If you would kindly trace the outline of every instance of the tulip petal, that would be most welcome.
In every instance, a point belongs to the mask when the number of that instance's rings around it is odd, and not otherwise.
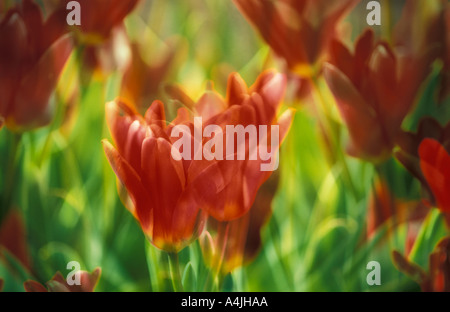
[[[141,179],[136,172],[131,166],[119,153],[108,141],[104,140],[102,142],[105,153],[110,164],[115,173],[127,190],[136,209],[136,214],[141,225],[145,232],[150,229],[153,212],[153,206],[149,199],[148,194],[142,183]]]
[[[439,209],[446,213],[450,213],[450,195],[448,191],[450,188],[450,156],[444,148],[438,141],[431,139],[424,139],[419,147],[420,163],[421,169],[435,197]]]
[[[206,91],[196,104],[195,108],[199,116],[203,118],[203,121],[206,121],[220,113],[226,109],[226,105],[225,101],[218,93],[211,91]]]
[[[186,180],[182,161],[175,160],[172,156],[172,146],[167,140],[160,138],[148,137],[143,141],[141,164],[143,174],[142,178],[145,189],[149,190],[151,203],[155,208],[153,212],[154,216],[153,234],[152,237],[154,244],[162,248],[163,246],[159,245],[159,241],[164,242],[172,238],[171,228],[172,222],[172,218],[181,195],[185,187]]]
[[[369,158],[382,158],[386,152],[383,148],[383,144],[388,140],[384,135],[380,124],[376,118],[376,114],[364,100],[346,76],[334,66],[330,64],[324,64],[324,76],[337,101],[338,107],[342,117],[347,125],[351,139],[351,153],[355,156]],[[370,129],[370,131],[365,131],[365,129]]]
[[[148,124],[150,125],[154,124],[158,126],[162,129],[164,129],[166,125],[166,119],[165,115],[164,104],[160,101],[156,100],[158,101],[154,101],[147,111],[145,115],[145,119]]]
[[[226,103],[231,106],[232,105],[238,105],[243,101],[244,97],[248,94],[248,90],[247,86],[245,82],[239,74],[235,73],[234,73],[229,76],[227,84],[227,88]]]
[[[0,246],[5,248],[27,268],[30,268],[30,261],[28,248],[27,243],[27,236],[25,224],[22,214],[18,211],[12,210],[5,217],[0,225]]]
[[[32,280],[27,280],[29,281],[24,282],[24,287],[26,292],[48,292],[48,290],[41,284],[37,282]]]

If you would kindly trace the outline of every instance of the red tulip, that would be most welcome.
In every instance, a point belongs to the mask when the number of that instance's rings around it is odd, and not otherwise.
[[[291,70],[303,73],[310,71],[310,66],[321,60],[326,54],[328,46],[336,32],[337,24],[358,1],[352,0],[250,0],[233,0],[239,9],[256,28],[264,39],[278,56],[284,59]]]
[[[356,157],[375,162],[383,161],[390,156],[401,129],[402,121],[411,109],[419,87],[428,75],[430,69],[429,56],[425,55],[419,58],[408,55],[397,55],[387,43],[382,41],[375,42],[373,31],[369,28],[361,35],[357,41],[354,53],[350,52],[341,42],[334,41],[331,48],[330,63],[324,66],[324,75],[327,82],[336,99],[342,117],[348,128],[350,138],[349,153]]]
[[[106,155],[121,184],[126,188],[129,198],[124,199],[126,206],[137,219],[149,240],[157,247],[170,252],[179,251],[193,240],[202,228],[204,218],[195,199],[195,190],[197,182],[198,170],[205,169],[200,166],[193,166],[191,161],[176,160],[171,156],[172,144],[170,136],[171,126],[166,126],[164,107],[161,102],[155,101],[147,111],[144,118],[136,112],[132,106],[118,100],[107,104],[106,109],[107,120],[116,148],[111,145],[108,141],[104,140],[103,144]]]
[[[110,72],[117,69],[121,70],[125,68],[129,60],[120,53],[129,47],[128,39],[123,22],[126,16],[131,13],[136,6],[139,0],[78,0],[81,10],[80,19],[81,25],[68,26],[66,19],[70,11],[67,9],[67,5],[71,0],[58,1],[52,0],[44,0],[46,10],[51,11],[57,16],[61,27],[71,31],[75,36],[77,43],[83,46],[81,58],[87,69],[95,70],[100,69],[104,72]],[[92,74],[89,70],[88,75]]]
[[[196,103],[179,89],[171,88],[171,95],[194,110],[194,114],[202,117],[204,126],[212,125],[219,125],[222,129],[225,141],[227,125],[235,126],[240,125],[246,126],[253,125],[257,127],[261,125],[279,125],[279,138],[281,143],[288,131],[292,121],[292,114],[289,110],[277,120],[276,115],[285,91],[286,81],[284,75],[276,74],[270,70],[259,76],[256,82],[249,88],[239,75],[231,74],[228,81],[227,95],[225,99],[219,94],[213,90],[207,91]],[[262,159],[250,160],[246,157],[246,161],[223,161],[218,163],[220,171],[216,172],[209,170],[204,172],[203,185],[198,189],[205,190],[213,187],[213,191],[197,193],[197,198],[201,203],[202,208],[211,216],[220,221],[228,221],[236,219],[247,213],[253,204],[258,189],[271,175],[271,171],[261,171]],[[206,177],[214,175],[217,181],[224,179],[232,182],[224,186],[220,184],[212,185]],[[190,116],[184,108],[183,116]],[[224,150],[223,159],[227,158]],[[250,152],[246,150],[248,156]]]
[[[69,285],[66,280],[60,272],[56,273],[51,280],[46,283],[47,287],[33,280],[29,280],[24,283],[24,287],[27,292],[93,292],[99,280],[101,273],[101,268],[97,268],[91,273],[84,271],[80,271],[76,273],[80,275],[80,285]]]
[[[46,125],[51,120],[52,110],[48,103],[55,88],[60,74],[72,50],[71,42],[68,36],[63,36],[65,31],[60,26],[57,15],[50,15],[44,23],[39,7],[30,0],[24,0],[22,3],[10,9],[0,21],[0,127],[4,122],[11,131],[24,131]]]
[[[170,69],[175,56],[175,49],[170,42],[169,47],[170,50],[160,62],[153,62],[150,66],[142,57],[141,52],[137,43],[133,43],[131,47],[132,55],[131,62],[124,73],[122,83],[121,96],[130,100],[130,102],[136,105],[136,110],[147,109],[150,104],[155,100],[162,82],[167,75]]]
[[[437,141],[433,139],[426,139],[421,142],[419,149],[420,164],[423,174],[435,198],[437,207],[441,212],[445,214],[447,222],[450,227],[450,195],[449,191],[450,187],[450,156],[446,149]]]
[[[410,173],[420,181],[425,192],[426,193],[422,196],[433,204],[436,204],[434,197],[421,169],[420,165],[419,146],[424,139],[428,138],[437,140],[447,151],[450,151],[450,122],[444,128],[433,118],[426,117],[421,120],[416,133],[408,132],[402,133],[398,140],[398,142],[400,149],[394,153],[396,157]]]
[[[406,53],[418,57],[422,55],[428,55],[430,58],[429,63],[433,62],[435,58],[440,58],[444,63],[444,67],[442,71],[442,86],[439,95],[440,99],[444,100],[450,90],[449,86],[450,72],[450,55],[449,51],[450,45],[450,5],[447,0],[430,0],[425,2],[412,0],[407,0],[403,12],[402,16],[394,31],[394,44],[402,53]],[[434,49],[437,53],[428,53]]]
[[[426,272],[416,264],[411,262],[397,251],[393,252],[394,263],[400,271],[414,279],[421,287],[422,291],[427,292],[450,292],[450,238],[448,237],[441,240],[429,257],[429,271]]]
[[[3,221],[0,225],[0,247],[4,248],[27,268],[30,269],[30,260],[27,243],[26,236],[26,230],[22,214],[15,210],[11,210],[6,216]],[[0,255],[1,258],[1,252]]]

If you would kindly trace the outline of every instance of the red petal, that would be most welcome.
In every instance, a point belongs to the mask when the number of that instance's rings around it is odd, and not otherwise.
[[[26,292],[48,292],[48,290],[41,284],[37,282],[32,280],[27,280],[29,281],[24,282],[24,287]]]
[[[162,129],[164,129],[166,125],[166,119],[165,115],[164,104],[160,101],[154,101],[150,107],[147,111],[145,115],[145,119],[149,125],[154,124],[155,124],[161,128]]]
[[[247,86],[245,82],[239,74],[235,73],[229,75],[227,86],[227,91],[226,102],[230,105],[228,106],[241,104],[241,103],[245,97],[245,95],[248,95],[248,90]]]
[[[30,268],[30,261],[26,237],[26,230],[22,214],[17,211],[12,210],[6,217],[0,225],[0,245],[4,247],[24,265],[25,267]]]
[[[419,148],[420,161],[421,169],[437,201],[438,208],[447,213],[450,212],[450,194],[448,191],[450,188],[450,156],[442,145],[438,142],[432,139],[424,139]]]
[[[384,158],[390,143],[383,137],[381,126],[376,118],[375,112],[371,110],[369,105],[365,101],[346,76],[331,64],[324,64],[324,76],[337,101],[338,107],[342,117],[347,124],[352,141],[352,148],[351,152],[356,156],[371,159]]]
[[[149,137],[143,141],[142,152],[142,180],[145,187],[148,191],[150,195],[151,204],[154,208],[153,215],[153,233],[152,237],[156,246],[163,248],[165,242],[171,242],[172,236],[177,233],[172,233],[172,219],[177,207],[177,204],[184,189],[186,181],[184,174],[184,170],[182,161],[177,161],[172,157],[171,152],[172,146],[167,140],[160,138]]]
[[[143,229],[145,231],[149,230],[152,222],[153,207],[149,199],[147,191],[143,186],[141,179],[130,165],[117,151],[108,141],[104,140],[102,141],[105,153],[110,164],[117,176],[128,191],[136,209],[136,213]]]

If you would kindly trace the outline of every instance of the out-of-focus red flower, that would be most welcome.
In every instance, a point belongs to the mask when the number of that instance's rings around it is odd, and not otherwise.
[[[374,191],[371,195],[368,206],[367,223],[367,237],[370,239],[380,227],[386,225],[386,222],[390,222],[389,226],[387,229],[389,232],[393,228],[401,224],[406,224],[408,233],[405,245],[406,255],[412,249],[420,227],[420,225],[425,218],[429,211],[429,210],[421,201],[405,201],[395,198],[391,192],[387,183],[381,179],[377,179],[375,182]]]
[[[324,66],[324,76],[337,101],[338,108],[349,132],[350,140],[348,151],[353,156],[374,162],[381,162],[390,156],[401,129],[401,123],[412,107],[419,88],[430,72],[429,54],[425,54],[419,57],[408,55],[397,55],[385,41],[375,41],[373,30],[368,29],[358,38],[353,54],[341,43],[337,41],[332,42],[330,62]]]
[[[11,210],[0,225],[0,246],[6,249],[10,253],[18,260],[22,263],[22,265],[29,269],[30,267],[30,261],[27,244],[26,236],[26,232],[25,225],[23,219],[22,214],[15,210]],[[1,258],[1,252],[0,255]]]
[[[450,238],[448,237],[441,240],[437,245],[434,251],[429,255],[429,271],[426,272],[416,264],[411,262],[397,251],[393,251],[393,257],[394,263],[399,270],[414,279],[421,287],[422,291],[427,292],[450,292]]]
[[[193,115],[201,116],[203,120],[203,128],[198,130],[202,133],[205,126],[218,125],[226,136],[225,125],[272,125],[276,120],[276,112],[284,92],[285,78],[281,75],[270,72],[263,73],[252,87],[248,88],[239,76],[235,74],[230,76],[226,101],[214,91],[206,92],[196,104],[178,88],[172,88],[170,93],[195,110],[194,115],[185,107],[178,109],[178,114],[171,124],[166,125],[164,107],[161,102],[155,101],[143,118],[131,106],[119,101],[107,104],[107,120],[117,149],[104,140],[104,148],[109,161],[119,179],[128,192],[130,200],[124,200],[128,208],[140,222],[143,230],[154,245],[167,251],[178,251],[195,238],[202,227],[205,212],[220,221],[228,221],[244,215],[251,207],[259,187],[272,173],[260,170],[261,159],[253,160],[227,160],[225,156],[222,160],[195,160],[191,149],[191,160],[184,159],[177,161],[171,155],[172,145],[179,139],[170,136],[172,129],[178,125],[186,125],[190,130],[189,139],[194,142],[194,128]],[[289,111],[279,119],[280,141],[285,137],[291,123],[291,113]],[[202,138],[202,147],[206,140]]]
[[[80,5],[81,10],[80,14],[81,20],[81,25],[68,26],[67,21],[67,15],[71,12],[67,8],[68,3],[72,0],[43,0],[44,8],[48,11],[56,14],[61,25],[72,30],[82,42],[89,44],[97,44],[107,39],[111,35],[111,31],[116,27],[122,24],[124,19],[136,6],[139,0],[76,0]]]
[[[270,136],[270,126],[279,125],[279,144],[283,141],[289,130],[292,120],[292,113],[290,109],[277,119],[277,112],[281,104],[284,95],[286,84],[286,76],[270,71],[266,71],[258,77],[257,81],[249,88],[238,74],[229,75],[226,99],[211,88],[196,103],[191,99],[180,89],[175,87],[171,88],[171,95],[194,111],[194,115],[202,117],[204,126],[215,125],[221,126],[225,142],[227,133],[226,126],[234,126],[241,125],[245,127],[251,125],[259,126],[268,125],[268,135]],[[261,158],[252,161],[247,158],[243,161],[225,161],[219,163],[220,170],[216,172],[209,170],[203,173],[204,177],[201,189],[208,190],[214,187],[214,191],[197,193],[198,200],[203,203],[202,208],[211,216],[220,221],[229,221],[240,217],[247,213],[253,204],[258,189],[271,175],[272,171],[261,171],[260,166],[262,162]],[[216,176],[216,182],[224,178],[233,182],[224,186],[220,184],[212,185],[208,178],[209,174]],[[187,110],[182,108],[183,116],[189,116]],[[270,147],[271,138],[269,137],[267,143]],[[224,149],[224,160],[226,155]]]
[[[156,63],[148,64],[142,57],[141,52],[137,43],[131,45],[132,56],[131,57],[131,62],[125,72],[122,81],[122,85],[121,96],[128,99],[136,106],[135,108],[139,111],[143,109],[146,110],[151,103],[155,100],[163,80],[168,73],[175,56],[175,48],[169,47],[170,51],[163,59]]]
[[[423,196],[425,198],[433,204],[436,203],[432,192],[423,174],[420,166],[419,147],[422,141],[427,138],[433,139],[437,141],[448,151],[450,151],[450,122],[444,128],[434,118],[425,117],[420,122],[416,133],[408,132],[403,132],[398,140],[399,150],[394,153],[396,157],[410,173],[420,181],[425,193]]]
[[[198,235],[203,226],[204,217],[194,197],[197,182],[198,170],[205,169],[200,166],[193,166],[193,161],[176,160],[171,156],[172,143],[170,135],[173,125],[166,126],[164,106],[161,102],[155,101],[147,111],[144,117],[138,114],[130,104],[117,100],[107,104],[106,109],[107,122],[116,146],[115,149],[107,140],[103,141],[104,150],[111,166],[120,181],[119,187],[124,186],[129,198],[121,196],[126,206],[139,222],[148,239],[157,247],[170,252],[179,251]]]
[[[74,36],[78,45],[83,47],[81,51],[81,58],[86,68],[92,71],[87,73],[88,77],[94,70],[100,69],[103,72],[110,72],[117,69],[122,70],[127,66],[129,60],[126,55],[128,52],[128,39],[123,22],[126,16],[131,13],[140,0],[79,0],[81,11],[81,25],[68,26],[66,18],[70,11],[67,9],[67,5],[70,0],[59,1],[51,0],[46,0],[44,3],[47,10],[53,12],[58,18],[60,26],[71,32]]]
[[[77,36],[79,42],[85,46],[82,57],[85,65],[91,69],[100,69],[104,72],[110,72],[116,69],[123,70],[127,65],[129,60],[125,55],[129,44],[123,21],[127,15],[131,13],[136,6],[139,0],[83,0],[79,1],[82,10],[81,19],[81,26],[73,26],[72,29]]]
[[[278,180],[278,174],[273,174],[261,187],[258,192],[253,205],[249,212],[240,218],[229,222],[219,222],[213,218],[209,218],[207,223],[206,230],[199,240],[205,262],[210,268],[219,268],[221,274],[226,274],[231,272],[235,269],[251,262],[257,256],[261,246],[261,229],[268,221],[272,213],[271,204],[277,188]]]
[[[101,268],[97,268],[91,273],[84,271],[80,271],[75,274],[79,274],[80,281],[80,285],[69,285],[66,280],[60,272],[56,273],[51,280],[46,283],[46,287],[38,282],[31,280],[24,282],[24,287],[27,292],[93,292],[100,278],[101,272]]]
[[[408,0],[405,4],[401,18],[394,30],[394,43],[399,53],[414,55],[419,58],[422,54],[430,57],[429,63],[433,62],[435,58],[440,58],[444,63],[442,79],[442,86],[439,93],[440,100],[444,100],[450,90],[448,86],[450,75],[450,55],[449,51],[450,45],[450,5],[447,0],[432,0],[424,2],[420,1]],[[437,53],[428,53],[434,49]]]
[[[32,129],[46,125],[50,121],[52,114],[52,109],[49,104],[50,97],[54,91],[60,74],[72,50],[71,38],[64,34],[65,30],[61,27],[57,16],[51,15],[44,21],[39,7],[30,0],[25,0],[9,10],[0,22],[0,127],[4,122],[10,130],[19,132]]]
[[[289,69],[302,75],[311,74],[311,65],[314,65],[325,56],[329,44],[336,33],[337,24],[358,1],[351,0],[248,0],[233,0],[238,8],[255,27],[277,55],[285,60]]]
[[[0,293],[3,289],[4,281],[1,279],[0,280]]]
[[[434,196],[437,207],[445,216],[448,224],[450,227],[450,156],[446,149],[437,141],[433,139],[424,139],[419,147],[420,165],[423,174]]]

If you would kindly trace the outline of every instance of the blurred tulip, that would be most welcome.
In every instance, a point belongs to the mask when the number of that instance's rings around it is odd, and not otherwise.
[[[219,268],[221,274],[225,275],[231,272],[235,269],[250,263],[257,256],[261,246],[261,232],[262,228],[268,221],[272,213],[271,204],[276,191],[279,178],[277,174],[273,174],[261,187],[256,196],[253,206],[245,215],[238,219],[227,222],[220,222],[212,218],[208,219],[206,230],[199,240],[205,262],[210,268]]]
[[[334,41],[331,48],[330,62],[324,66],[324,76],[337,101],[338,107],[342,117],[348,128],[350,138],[349,153],[353,156],[377,163],[389,158],[398,138],[403,120],[412,107],[419,88],[430,72],[429,55],[424,55],[418,58],[407,56],[398,56],[385,41],[375,41],[372,29],[368,29],[358,38],[353,55],[341,42]]]
[[[66,18],[70,11],[66,9],[70,0],[59,1],[57,0],[44,0],[44,4],[47,11],[53,12],[58,18],[60,26],[71,32],[74,36],[77,42],[77,46],[82,47],[80,57],[88,72],[82,72],[88,79],[93,71],[97,70],[96,73],[108,73],[117,69],[122,70],[128,65],[129,59],[129,46],[128,39],[123,22],[126,16],[131,13],[140,0],[78,0],[81,8],[81,25],[68,26]]]
[[[414,279],[421,287],[422,291],[427,292],[450,292],[450,238],[448,237],[441,240],[437,245],[429,257],[429,271],[426,272],[416,264],[411,262],[397,251],[393,252],[394,263],[399,270]]]
[[[52,115],[52,108],[49,103],[52,94],[57,84],[59,76],[72,50],[71,38],[64,34],[65,30],[61,27],[57,16],[51,14],[44,23],[39,7],[30,0],[25,0],[20,4],[11,8],[0,22],[0,125],[4,122],[9,129],[16,132],[20,132],[44,126],[50,122]]]
[[[194,114],[203,118],[205,127],[211,124],[221,126],[225,141],[227,125],[235,126],[240,125],[244,126],[253,125],[257,127],[261,125],[279,125],[279,144],[283,141],[289,130],[292,120],[292,111],[288,110],[277,119],[277,112],[284,95],[286,84],[286,78],[281,74],[277,74],[272,71],[266,71],[258,77],[257,81],[249,88],[238,74],[229,75],[227,94],[225,99],[212,88],[204,93],[196,103],[185,94],[181,89],[173,87],[168,91],[172,97],[194,110]],[[272,171],[260,171],[261,159],[251,160],[243,161],[223,161],[219,163],[220,171],[215,173],[211,170],[202,173],[205,177],[201,189],[210,189],[214,187],[214,191],[197,193],[197,198],[202,204],[202,208],[211,216],[220,221],[229,221],[240,217],[247,213],[253,204],[258,188],[270,177]],[[218,184],[212,186],[207,175],[216,175],[217,182],[223,179],[227,181],[231,179],[233,182],[225,185]],[[189,116],[185,108],[181,108],[184,116]],[[224,159],[227,157],[224,150]],[[239,184],[234,181],[243,181]]]
[[[396,157],[410,173],[420,181],[425,193],[423,197],[430,201],[433,205],[436,203],[432,192],[423,174],[420,166],[419,147],[422,141],[427,138],[433,139],[441,143],[442,146],[448,151],[450,151],[450,122],[444,128],[433,118],[426,117],[421,120],[418,127],[417,133],[407,132],[402,133],[398,141],[400,149],[394,153]]]
[[[75,274],[79,274],[80,281],[80,285],[69,285],[66,280],[60,272],[57,272],[50,281],[47,282],[45,286],[33,280],[29,280],[24,283],[24,287],[27,292],[93,292],[100,278],[101,272],[101,268],[97,268],[91,273],[84,271],[80,271]]]
[[[148,64],[142,57],[141,52],[137,43],[131,44],[131,62],[124,73],[122,84],[121,96],[130,100],[138,111],[146,110],[150,104],[156,99],[157,95],[163,81],[170,69],[175,56],[175,47],[171,46],[169,47],[170,51],[159,62]]]
[[[445,215],[447,223],[450,227],[450,195],[449,191],[450,187],[450,156],[446,149],[437,141],[433,139],[424,139],[419,147],[420,165],[423,174],[434,196],[436,203],[438,209]]]
[[[336,33],[337,24],[358,1],[352,0],[263,0],[233,0],[238,8],[255,27],[277,55],[285,60],[290,70],[303,74],[310,74],[312,67],[326,55],[328,46]]]
[[[3,289],[4,281],[1,279],[0,280],[0,293]]]
[[[450,74],[450,55],[449,51],[450,45],[450,5],[447,0],[437,0],[423,1],[407,0],[404,7],[402,16],[395,28],[393,41],[398,53],[411,55],[417,58],[423,56],[429,57],[428,63],[432,63],[435,58],[440,58],[444,64],[442,80],[442,85],[439,96],[441,100],[445,99],[450,89],[448,86]],[[437,53],[430,53],[433,49]]]
[[[129,60],[129,45],[123,21],[127,15],[131,13],[136,6],[139,0],[79,0],[82,10],[80,26],[72,26],[72,29],[81,44],[85,46],[82,52],[82,58],[85,65],[92,70],[99,69],[107,73],[117,69],[124,70],[128,64]]]
[[[196,184],[199,167],[191,166],[192,162],[186,161],[177,161],[171,156],[172,142],[170,136],[171,126],[166,126],[164,107],[161,102],[155,101],[147,111],[144,118],[136,112],[132,106],[118,100],[107,104],[106,109],[106,114],[108,125],[116,146],[116,149],[107,141],[103,140],[103,146],[107,157],[121,184],[126,188],[129,199],[121,197],[126,206],[139,222],[148,239],[157,247],[169,252],[177,252],[191,242],[199,233],[203,227],[204,218],[194,197],[194,189]]]
[[[0,225],[0,247],[4,248],[19,261],[21,262],[24,267],[30,269],[30,260],[27,243],[27,237],[26,230],[22,214],[15,210],[11,210]],[[0,255],[1,258],[1,252]]]

